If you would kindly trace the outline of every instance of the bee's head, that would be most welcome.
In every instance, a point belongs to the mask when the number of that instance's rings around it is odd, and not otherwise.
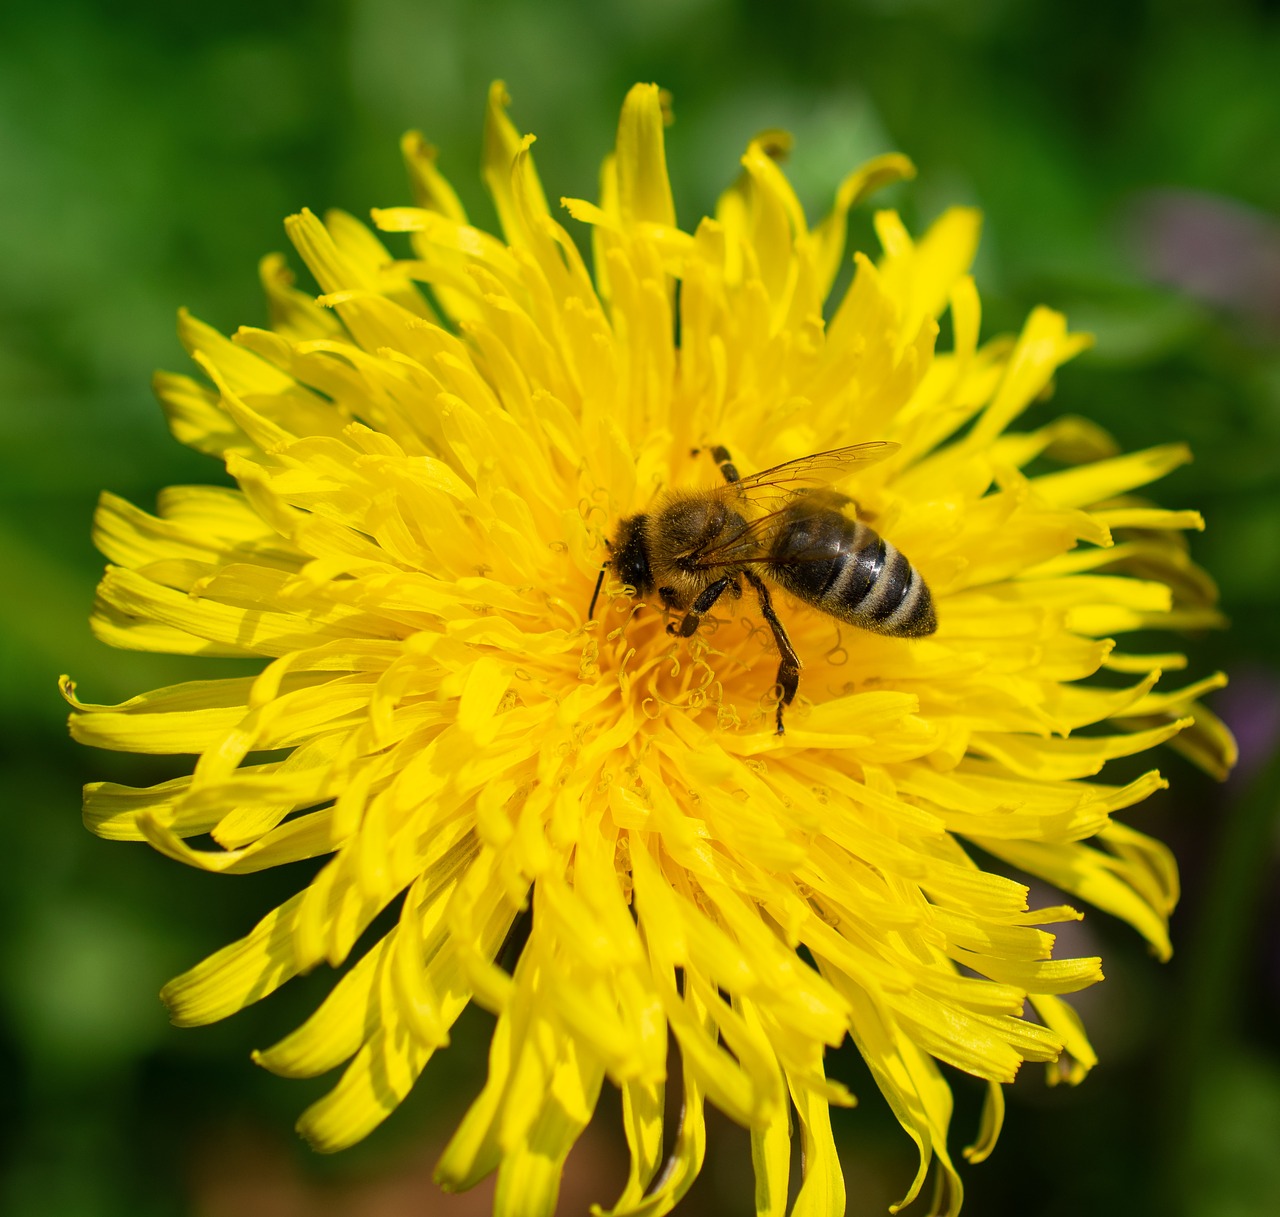
[[[588,611],[588,619],[592,619],[606,569],[612,567],[624,583],[633,587],[642,595],[652,589],[652,580],[644,534],[646,516],[642,514],[619,521],[617,538],[612,542],[605,540],[605,545],[611,556],[602,564]]]
[[[645,535],[646,515],[641,514],[619,521],[617,536],[611,547],[611,565],[622,582],[635,588],[638,594],[646,594],[652,590],[653,584]]]

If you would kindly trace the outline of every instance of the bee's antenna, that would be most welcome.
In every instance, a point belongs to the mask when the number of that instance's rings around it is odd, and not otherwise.
[[[592,619],[600,590],[603,582],[604,573],[609,564],[607,560],[601,566],[590,603],[588,614],[588,620]]]

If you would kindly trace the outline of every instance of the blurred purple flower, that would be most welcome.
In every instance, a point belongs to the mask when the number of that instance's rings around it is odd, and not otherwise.
[[[1280,221],[1226,197],[1180,189],[1148,191],[1137,198],[1130,215],[1131,241],[1142,269],[1148,277],[1179,289],[1196,300],[1240,314],[1270,330],[1280,329]]]
[[[1215,707],[1234,735],[1239,746],[1239,759],[1229,781],[1238,788],[1248,786],[1254,777],[1271,759],[1280,743],[1280,680],[1274,672],[1260,667],[1251,667],[1231,674],[1231,682],[1219,696]]]

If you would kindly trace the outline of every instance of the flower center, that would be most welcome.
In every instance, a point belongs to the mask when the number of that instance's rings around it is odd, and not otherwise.
[[[596,614],[594,632],[584,653],[582,676],[617,683],[620,706],[630,706],[637,715],[654,722],[673,712],[704,718],[721,730],[750,732],[772,729],[780,690],[776,682],[779,654],[768,628],[748,598],[737,602],[725,597],[713,613],[704,616],[696,634],[685,639],[668,630],[678,625],[682,615],[664,610],[659,604],[632,595],[606,580]],[[822,698],[834,691],[848,691],[848,681],[838,670],[848,661],[835,620],[785,600],[780,610],[788,614],[787,628],[805,665],[800,693],[785,713],[786,721],[804,721],[815,695]]]

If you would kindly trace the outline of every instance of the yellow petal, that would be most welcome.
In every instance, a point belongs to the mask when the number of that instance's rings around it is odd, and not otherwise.
[[[608,1211],[592,1206],[594,1217],[663,1217],[674,1209],[691,1187],[702,1167],[706,1149],[706,1136],[704,1112],[705,1094],[699,1074],[684,1056],[682,1063],[683,1097],[681,1118],[674,1145],[657,1184],[648,1194],[625,1205],[621,1201]],[[685,994],[684,1001],[695,1024],[700,1027],[702,1034],[714,1034],[714,1025],[706,1008],[691,990]]]
[[[502,81],[496,81],[490,86],[484,138],[483,176],[496,207],[503,232],[509,244],[516,246],[528,243],[528,214],[548,215],[549,211],[543,192],[530,158],[526,158],[519,191],[523,193],[523,200],[519,199],[513,179],[517,158],[528,148],[527,137],[522,137],[505,112],[511,100]],[[522,213],[522,200],[526,210]]]
[[[844,1213],[846,1200],[845,1184],[830,1124],[830,1111],[827,1103],[811,1091],[791,1085],[791,1094],[800,1124],[804,1168],[801,1183],[792,1212],[792,1217],[823,1217],[827,1214]]]
[[[996,394],[976,425],[967,442],[973,446],[990,442],[1040,394],[1045,390],[1057,368],[1090,345],[1091,339],[1085,335],[1068,335],[1063,315],[1041,306],[1032,312],[1011,355],[1004,377]]]
[[[632,87],[624,102],[617,132],[616,159],[618,186],[617,202],[623,221],[632,224],[647,221],[670,227],[675,225],[675,214],[666,165],[663,129],[664,121],[659,88],[652,84],[639,84]]]
[[[1155,890],[1153,874],[1138,857],[1122,858],[1084,844],[1065,844],[1049,846],[1033,842],[1017,842],[977,839],[977,843],[997,856],[1073,895],[1126,921],[1145,937],[1160,958],[1167,959],[1172,951],[1168,936],[1167,920],[1170,907],[1168,890]],[[1169,882],[1167,873],[1163,878],[1165,885]]]
[[[966,1160],[975,1164],[985,1161],[994,1149],[1003,1125],[1005,1114],[1005,1103],[1003,1086],[993,1082],[988,1085],[983,1107],[979,1132],[973,1144],[963,1151]],[[1048,1024],[1057,1030],[1053,1023]],[[1040,1009],[1038,1000],[1036,1010]]]
[[[1031,999],[1038,1015],[1064,1042],[1064,1056],[1046,1068],[1050,1085],[1062,1080],[1072,1085],[1078,1084],[1097,1063],[1098,1059],[1085,1033],[1083,1023],[1076,1011],[1059,997],[1036,995]]]
[[[897,153],[890,153],[871,159],[845,178],[838,188],[833,209],[814,230],[815,268],[820,291],[824,298],[829,293],[839,271],[846,241],[849,212],[870,194],[892,183],[913,178],[916,172],[915,167],[908,158]]]
[[[1185,444],[1172,444],[1043,476],[1032,483],[1038,495],[1057,506],[1083,506],[1107,499],[1160,478],[1191,459],[1190,451]]]
[[[495,1204],[495,1212],[549,1216],[555,1212],[560,1179],[567,1154],[594,1112],[604,1071],[582,1051],[572,1038],[564,1037],[559,1040],[556,1062],[551,1074],[550,1086],[538,1116],[520,1144],[505,1154],[499,1170]]]

